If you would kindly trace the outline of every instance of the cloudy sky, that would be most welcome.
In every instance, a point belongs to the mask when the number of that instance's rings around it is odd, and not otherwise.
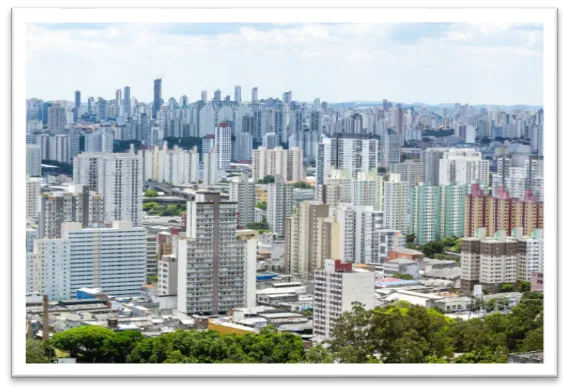
[[[214,89],[221,88],[222,96],[233,95],[233,85],[241,85],[243,100],[251,100],[251,88],[258,86],[260,97],[281,97],[282,92],[292,90],[293,100],[310,101],[317,97],[329,102],[392,100],[398,102],[493,104],[505,105],[516,104],[541,105],[543,97],[543,30],[541,25],[420,23],[376,24],[236,24],[221,23],[147,24],[62,24],[28,24],[27,45],[27,96],[45,99],[73,99],[74,90],[81,90],[84,101],[89,96],[113,99],[115,90],[128,85],[131,89],[131,95],[142,101],[152,100],[153,78],[162,77],[164,99],[186,95],[193,101],[199,99],[201,90],[207,90],[211,99]]]

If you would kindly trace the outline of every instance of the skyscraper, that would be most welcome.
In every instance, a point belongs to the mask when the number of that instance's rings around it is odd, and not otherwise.
[[[220,192],[202,191],[196,192],[195,201],[189,201],[187,208],[187,230],[186,234],[178,238],[177,254],[178,270],[178,298],[177,307],[178,311],[188,315],[195,314],[223,314],[233,308],[245,306],[245,273],[246,253],[245,244],[237,238],[237,202],[222,201]]]
[[[408,232],[409,216],[409,185],[406,181],[401,181],[399,174],[391,173],[389,177],[388,181],[384,182],[384,201],[385,223],[386,228],[397,230],[405,234]]]
[[[256,87],[255,86],[252,90],[252,103],[257,103],[258,101],[258,88]]]
[[[78,121],[79,115],[79,111],[81,104],[81,92],[78,90],[76,90],[75,93],[75,103],[73,115],[73,119],[74,123],[77,123]]]
[[[280,175],[276,175],[274,183],[268,184],[267,207],[267,220],[270,230],[279,237],[283,237],[285,229],[285,220],[292,212],[295,205],[293,196],[294,184],[285,182]]]
[[[415,234],[415,242],[421,246],[429,242],[439,240],[441,235],[441,189],[439,186],[420,183],[420,185],[409,187],[409,218],[410,220],[407,234]]]
[[[215,145],[218,162],[217,169],[225,171],[230,168],[231,158],[231,149],[232,145],[231,138],[231,128],[228,123],[222,121],[215,129]]]
[[[130,87],[125,85],[124,90],[124,98],[122,104],[124,108],[124,114],[128,121],[132,116],[131,109],[131,104]]]
[[[236,85],[234,89],[234,101],[238,103],[241,103],[242,100],[241,95],[241,86]]]
[[[159,111],[163,101],[162,100],[162,79],[155,79],[154,82],[154,99],[152,109],[152,116],[155,120],[157,118],[157,114],[155,114]]]

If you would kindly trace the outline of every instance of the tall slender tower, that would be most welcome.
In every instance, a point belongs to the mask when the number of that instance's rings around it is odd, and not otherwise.
[[[79,110],[81,103],[81,92],[78,90],[76,90],[75,93],[75,105],[73,115],[73,121],[76,123],[78,121],[79,115]]]
[[[156,114],[160,109],[161,104],[162,106],[162,80],[161,78],[159,79],[155,79],[154,82],[154,100],[152,110],[152,115],[156,120]]]
[[[127,119],[130,119],[131,115],[131,107],[130,98],[131,100],[130,91],[130,87],[125,85],[124,90],[124,101],[123,99],[124,112]]]

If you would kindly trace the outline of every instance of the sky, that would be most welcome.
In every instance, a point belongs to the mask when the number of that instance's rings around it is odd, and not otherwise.
[[[251,100],[251,89],[258,86],[260,98],[281,97],[283,92],[292,91],[292,100],[311,102],[317,97],[326,102],[379,101],[386,99],[397,102],[437,104],[452,103],[511,105],[516,104],[543,105],[543,25],[522,24],[410,23],[385,24],[339,23],[304,24],[227,23],[112,24],[61,23],[57,24],[28,24],[27,29],[27,96],[49,100],[73,100],[75,90],[81,90],[83,102],[90,96],[114,99],[116,89],[131,86],[131,96],[146,103],[153,99],[153,79],[162,77],[162,91],[164,100],[185,95],[192,101],[199,100],[201,90],[208,90],[208,99],[212,99],[214,90],[220,89],[223,97],[233,94],[235,84],[242,86],[242,100]]]

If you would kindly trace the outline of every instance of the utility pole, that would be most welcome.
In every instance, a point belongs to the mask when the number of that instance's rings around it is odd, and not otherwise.
[[[48,295],[44,295],[43,298],[43,326],[42,339],[45,343],[49,338],[49,318],[48,299]]]

